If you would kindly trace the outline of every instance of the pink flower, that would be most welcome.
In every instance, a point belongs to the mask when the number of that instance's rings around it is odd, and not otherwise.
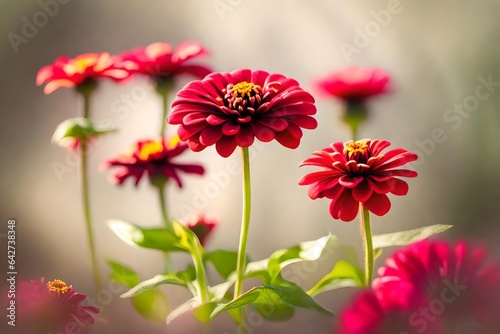
[[[285,147],[294,149],[298,147],[302,134],[301,128],[310,129],[316,128],[318,122],[310,116],[315,114],[314,97],[300,88],[298,82],[279,74],[270,74],[264,71],[258,70],[241,69],[228,73],[212,73],[200,81],[194,81],[186,85],[178,94],[172,105],[172,111],[168,118],[169,124],[180,124],[178,134],[181,140],[186,140],[193,151],[202,151],[208,146],[216,145],[217,152],[223,157],[229,157],[237,146],[242,147],[250,147],[256,138],[264,143],[275,139]]]
[[[180,142],[179,138],[175,136],[168,143],[162,137],[158,140],[146,140],[138,141],[132,148],[132,152],[107,161],[103,163],[102,168],[116,167],[122,167],[112,175],[113,180],[121,186],[127,178],[134,177],[136,187],[144,174],[147,173],[151,182],[162,184],[169,179],[174,179],[179,187],[183,187],[179,174],[181,172],[200,175],[204,175],[204,169],[201,165],[193,164],[174,163],[175,158],[182,154],[188,147],[186,143]]]
[[[208,238],[212,233],[218,224],[216,220],[211,220],[207,219],[205,214],[200,214],[193,219],[186,222],[186,227],[188,227],[191,231],[195,233],[199,240],[202,245],[204,246]]]
[[[417,155],[402,148],[393,149],[383,153],[384,149],[391,145],[386,140],[377,140],[365,139],[359,141],[337,142],[328,147],[314,153],[311,157],[304,160],[300,166],[313,166],[320,167],[320,170],[303,176],[299,181],[299,185],[310,185],[308,193],[311,199],[321,198],[325,197],[331,199],[330,212],[334,219],[340,219],[347,222],[352,220],[356,217],[360,202],[372,213],[380,216],[384,215],[390,210],[391,204],[386,194],[390,193],[401,196],[407,194],[409,185],[398,177],[416,177],[417,173],[410,170],[397,168],[407,163],[417,159]]]
[[[108,53],[103,52],[101,53],[89,53],[80,55],[72,59],[65,56],[58,57],[53,64],[44,66],[39,71],[36,78],[36,82],[37,86],[47,83],[44,89],[44,93],[48,95],[59,88],[64,87],[73,87],[81,85],[88,80],[106,77],[117,80],[121,80],[127,78],[130,74],[129,70],[121,67],[117,66],[115,58]]]
[[[379,69],[375,68],[349,67],[338,71],[333,72],[323,77],[316,80],[313,85],[325,96],[332,96],[343,100],[347,102],[361,102],[372,96],[388,93],[388,86],[390,79],[389,75]]]
[[[179,75],[187,74],[198,78],[202,78],[213,71],[208,67],[190,63],[191,60],[208,54],[208,51],[197,42],[189,41],[185,41],[174,50],[170,44],[159,42],[151,44],[144,48],[137,48],[131,51],[125,52],[118,56],[119,60],[124,66],[131,67],[132,73],[148,75],[156,79],[166,79],[173,78]]]
[[[483,326],[494,323],[500,325],[498,314],[500,307],[500,265],[496,263],[489,263],[486,250],[482,248],[472,248],[466,243],[462,241],[455,244],[450,244],[445,241],[433,241],[426,240],[410,245],[403,249],[398,251],[386,260],[385,266],[379,269],[379,277],[374,282],[375,288],[396,283],[412,284],[427,300],[426,305],[429,309],[439,310],[439,317],[452,324],[456,323],[466,327],[472,323],[479,325],[478,330]]]
[[[17,312],[19,318],[15,323],[24,329],[28,329],[30,333],[46,333],[50,331],[61,331],[66,332],[67,328],[80,329],[94,322],[94,316],[101,311],[95,307],[81,305],[86,297],[84,294],[75,292],[72,286],[67,286],[65,282],[57,279],[46,283],[43,276],[39,282],[34,280],[19,283],[16,299],[18,307]]]

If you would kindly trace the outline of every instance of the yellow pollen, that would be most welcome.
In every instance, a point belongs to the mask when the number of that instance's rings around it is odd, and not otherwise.
[[[80,58],[64,66],[64,70],[69,74],[73,74],[78,73],[80,74],[85,72],[86,69],[96,64],[96,59],[94,58]]]
[[[347,143],[346,142],[343,153],[348,155],[349,159],[350,158],[356,155],[365,155],[368,151],[369,147],[366,142],[367,141],[351,141]]]
[[[260,88],[260,86],[244,81],[233,86],[231,92],[236,96],[244,97],[246,95],[247,97],[251,97],[253,92],[254,92],[254,88]]]
[[[178,135],[172,137],[168,143],[167,144],[167,148],[171,150],[172,149],[176,148],[179,144],[180,143],[180,139]]]
[[[65,282],[61,280],[57,279],[56,280],[50,281],[47,283],[47,287],[49,291],[50,292],[59,294],[63,294],[67,293],[69,289]]]
[[[142,160],[146,160],[150,158],[150,156],[163,151],[163,143],[160,141],[152,141],[154,142],[149,142],[144,144],[141,149],[139,153],[139,158]]]

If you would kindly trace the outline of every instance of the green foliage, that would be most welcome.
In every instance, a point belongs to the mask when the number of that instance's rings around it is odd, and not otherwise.
[[[97,130],[92,123],[90,119],[81,117],[68,119],[59,124],[56,129],[52,137],[52,142],[58,144],[64,139],[69,138],[80,139],[86,139],[102,135],[115,130]]]
[[[375,250],[380,248],[384,248],[394,246],[405,246],[410,244],[427,238],[431,236],[436,234],[441,233],[451,228],[454,225],[446,225],[438,224],[414,229],[410,230],[391,233],[380,235],[373,235],[373,247]]]
[[[312,288],[308,292],[309,295],[314,296],[318,294],[323,292],[345,287],[360,287],[364,285],[364,272],[362,269],[358,268],[346,261],[340,260],[335,265],[331,271],[326,275]]]

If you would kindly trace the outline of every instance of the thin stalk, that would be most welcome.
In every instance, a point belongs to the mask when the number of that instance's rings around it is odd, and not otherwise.
[[[358,140],[358,126],[356,125],[351,125],[352,136],[352,140],[354,141]]]
[[[163,185],[158,185],[157,187],[158,189],[159,199],[163,223],[168,229],[172,229],[172,226],[168,216],[166,205],[166,201],[165,186]]]
[[[166,135],[166,122],[168,111],[168,90],[165,90],[160,93],[160,94],[162,98],[162,107],[163,111],[162,118],[160,134],[160,136],[165,137]]]
[[[250,172],[249,153],[247,147],[242,148],[243,162],[243,203],[242,220],[239,245],[237,261],[237,274],[234,292],[234,299],[241,295],[242,291],[242,287],[246,266],[246,251],[249,228],[251,208],[251,195]],[[244,308],[240,308],[242,319],[239,329],[239,333],[244,333],[245,313]]]
[[[364,246],[365,266],[365,286],[370,286],[372,279],[373,274],[374,258],[372,236],[370,220],[370,214],[367,208],[360,202],[360,224],[362,237]]]
[[[205,268],[203,262],[203,254],[198,253],[196,256],[192,256],[195,268],[197,285],[198,285],[198,291],[201,301],[202,305],[203,305],[209,302],[210,298],[208,290],[208,286],[206,273]]]

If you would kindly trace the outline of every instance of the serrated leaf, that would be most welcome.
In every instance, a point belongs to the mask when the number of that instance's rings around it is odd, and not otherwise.
[[[140,283],[140,278],[138,274],[133,270],[131,268],[112,260],[107,260],[108,265],[110,266],[112,271],[110,277],[110,279],[118,283],[130,288],[135,286]]]
[[[132,303],[134,307],[140,315],[147,319],[151,321],[158,322],[163,322],[165,318],[169,312],[169,306],[167,298],[158,289],[152,289],[154,290],[149,290],[139,295],[134,296],[132,299]]]
[[[428,226],[410,230],[373,236],[373,248],[375,249],[388,247],[395,246],[404,246],[427,238],[431,236],[436,234],[441,233],[451,228],[454,225],[447,225],[440,224],[436,225]]]
[[[108,220],[108,225],[115,234],[123,241],[133,246],[137,246],[150,249],[160,250],[165,252],[178,251],[185,251],[184,247],[179,247],[179,240],[173,231],[163,228],[143,228],[131,223],[119,220]]]
[[[339,260],[335,265],[331,271],[326,275],[312,288],[307,292],[310,296],[314,296],[318,294],[323,292],[345,287],[360,287],[364,285],[364,271],[361,269],[354,266],[348,262],[341,260]]]

